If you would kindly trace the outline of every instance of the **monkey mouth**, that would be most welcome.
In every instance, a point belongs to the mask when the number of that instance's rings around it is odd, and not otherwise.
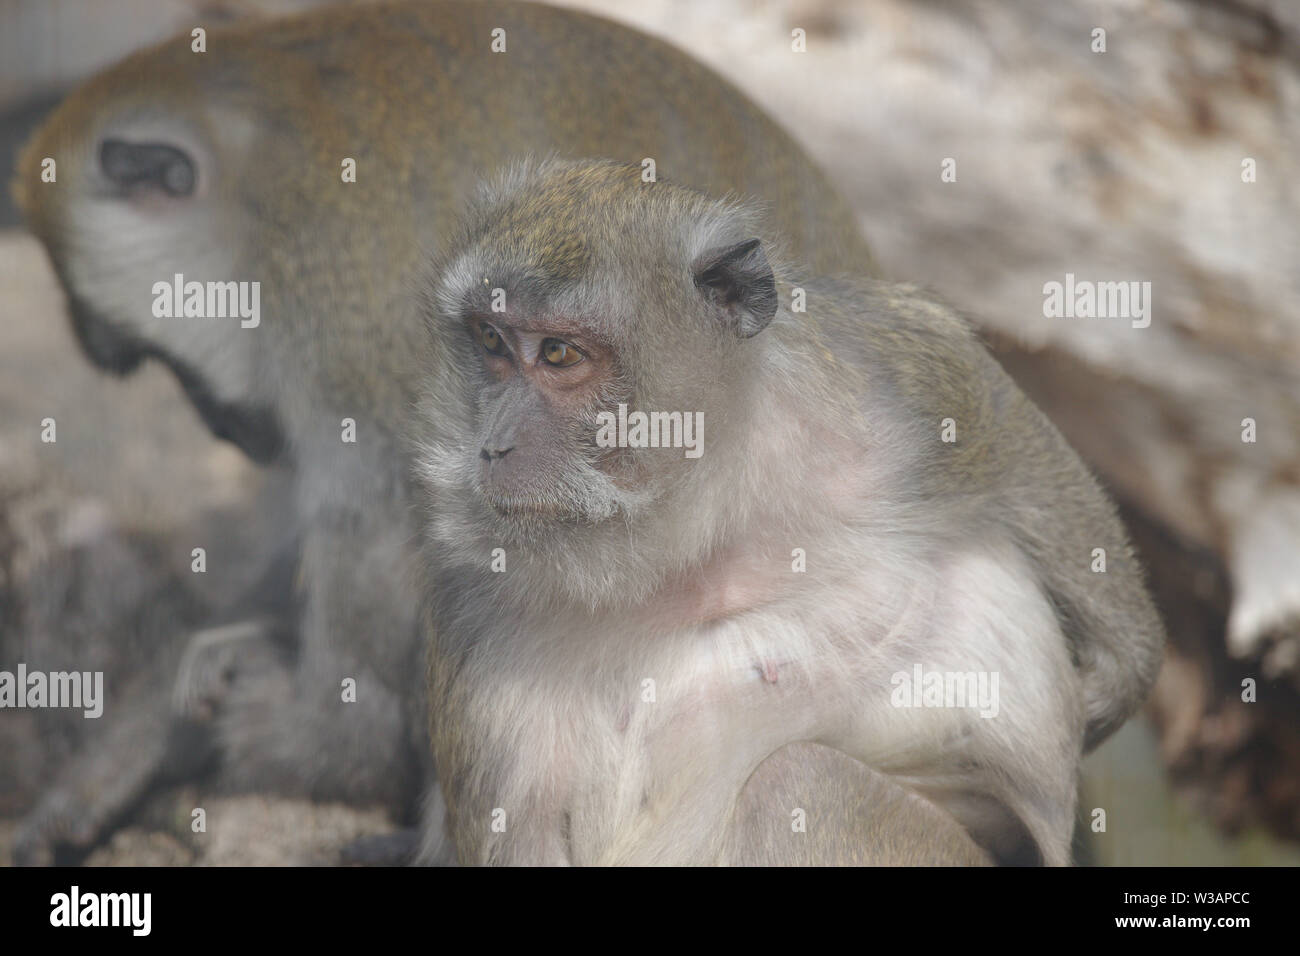
[[[201,375],[185,362],[123,330],[91,308],[77,295],[69,294],[69,310],[73,328],[78,342],[92,364],[116,375],[123,376],[133,373],[146,358],[156,358],[172,371],[195,409],[214,436],[236,445],[257,464],[267,465],[281,459],[288,447],[278,418],[271,409],[251,404],[224,401],[217,398]]]
[[[149,351],[144,343],[117,327],[110,321],[102,317],[80,297],[69,293],[69,312],[73,329],[78,343],[93,365],[117,375],[126,375],[135,371]]]
[[[592,516],[568,506],[556,499],[539,499],[533,495],[522,495],[494,486],[492,482],[479,480],[476,490],[479,497],[487,506],[495,517],[507,524],[523,529],[570,524],[588,524],[594,522]]]
[[[269,408],[252,404],[223,401],[216,398],[204,379],[187,364],[161,351],[151,353],[171,369],[202,419],[216,437],[233,443],[258,465],[270,465],[284,458],[288,450],[288,444],[277,415]]]
[[[500,517],[508,519],[523,519],[528,521],[545,520],[558,520],[567,517],[576,517],[555,503],[526,500],[506,494],[495,493],[485,488],[480,488],[480,496],[493,512]]]

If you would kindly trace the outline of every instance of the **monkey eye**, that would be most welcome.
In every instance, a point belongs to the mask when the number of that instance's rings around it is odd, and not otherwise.
[[[476,328],[476,337],[486,352],[493,355],[501,356],[506,354],[506,347],[500,332],[492,326],[481,322]]]
[[[541,353],[544,360],[547,364],[557,367],[566,367],[574,365],[582,361],[584,357],[576,348],[558,339],[549,338],[542,341]]]

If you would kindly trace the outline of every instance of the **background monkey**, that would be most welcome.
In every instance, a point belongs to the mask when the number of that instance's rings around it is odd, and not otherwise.
[[[659,170],[697,187],[762,197],[798,254],[825,270],[860,269],[868,254],[841,202],[795,143],[733,87],[663,43],[598,18],[525,4],[406,2],[340,9],[209,32],[205,53],[193,52],[188,34],[129,59],[75,91],[39,132],[21,158],[15,191],[29,224],[47,248],[66,291],[74,326],[87,355],[101,367],[124,374],[149,357],[169,365],[209,427],[257,459],[292,470],[298,534],[298,640],[285,646],[258,629],[233,628],[200,649],[216,661],[185,668],[208,679],[174,689],[186,720],[195,700],[213,703],[224,785],[384,805],[408,818],[427,772],[416,592],[405,576],[413,531],[408,525],[407,461],[396,428],[424,372],[407,362],[423,335],[410,297],[424,264],[477,175],[524,151],[653,158]],[[55,843],[92,844],[148,785],[147,766],[124,788],[103,779],[117,761],[101,758],[73,763],[53,795],[30,816],[18,841],[22,859],[48,859]],[[260,325],[246,329],[232,319],[156,318],[151,287],[178,274],[191,281],[260,281]],[[340,682],[357,680],[357,703],[341,703]],[[42,181],[44,159],[56,160],[57,181]],[[356,182],[343,181],[348,159],[356,161]],[[354,423],[356,441],[345,443],[346,419]],[[164,763],[164,746],[141,749]]]
[[[729,860],[738,815],[766,811],[789,832],[790,809],[777,792],[809,800],[853,793],[834,781],[858,763],[890,775],[941,805],[998,861],[1068,864],[1078,760],[1133,712],[1156,675],[1164,635],[1115,512],[1084,466],[955,315],[906,286],[804,279],[769,261],[771,245],[753,212],[665,182],[641,184],[635,168],[612,162],[522,165],[478,199],[429,296],[431,335],[419,467],[427,487],[432,729],[452,836],[463,863],[696,863]],[[699,415],[700,455],[628,439],[612,447],[610,417],[635,413]],[[916,670],[998,679],[989,708],[899,694]],[[793,285],[806,289],[807,314],[791,311]],[[769,844],[750,853],[770,863],[783,849]],[[1105,574],[1090,569],[1098,546],[1108,555]]]

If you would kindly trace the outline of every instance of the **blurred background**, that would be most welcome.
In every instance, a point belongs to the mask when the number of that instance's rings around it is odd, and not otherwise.
[[[1165,665],[1146,711],[1088,759],[1080,814],[1106,810],[1107,833],[1082,825],[1076,844],[1081,864],[1300,864],[1300,307],[1300,3],[1280,0],[579,0],[569,3],[660,35],[728,77],[770,111],[825,167],[852,205],[885,275],[932,287],[977,323],[1001,361],[1055,421],[1118,498],[1171,632]],[[19,660],[37,644],[106,671],[106,683],[128,686],[158,634],[198,620],[253,579],[258,555],[222,576],[187,574],[192,531],[255,552],[255,528],[277,500],[279,475],[257,471],[231,448],[211,440],[170,376],[155,367],[121,382],[94,372],[74,347],[57,283],[6,194],[0,204],[0,666]],[[319,5],[307,0],[0,0],[0,181],[11,179],[15,151],[67,88],[135,49],[198,26]],[[86,722],[47,711],[0,714],[0,860],[13,824],[79,741]],[[226,807],[245,829],[199,862],[265,862],[238,855],[297,830],[298,862],[383,825],[373,814],[248,797]],[[1151,282],[1151,322],[1044,317],[1044,283],[1079,280]],[[92,862],[193,862],[195,850],[128,830]],[[38,438],[46,416],[71,440],[45,447]]]

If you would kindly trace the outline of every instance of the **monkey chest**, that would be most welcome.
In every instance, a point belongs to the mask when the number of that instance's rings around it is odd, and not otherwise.
[[[829,678],[776,653],[762,652],[749,641],[721,640],[714,639],[676,646],[671,653],[635,653],[619,667],[537,660],[517,660],[507,672],[498,666],[490,680],[477,680],[471,704],[457,709],[476,716],[471,736],[444,750],[463,763],[440,767],[446,784],[456,789],[454,824],[462,854],[484,863],[681,864],[712,862],[738,796],[755,767],[784,744],[823,735],[828,712],[815,687]]]

